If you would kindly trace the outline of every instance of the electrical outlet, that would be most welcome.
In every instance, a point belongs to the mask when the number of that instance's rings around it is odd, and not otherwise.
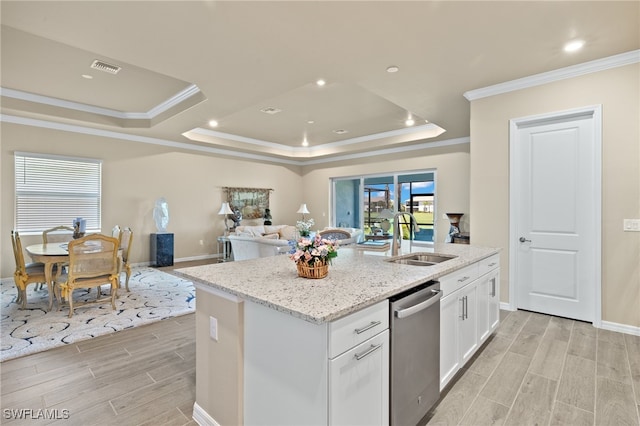
[[[204,241],[203,240],[199,240],[199,243],[202,247],[204,245]]]
[[[629,232],[640,232],[640,219],[624,219],[623,222],[623,230]]]
[[[213,340],[217,342],[218,340],[218,326],[217,319],[214,317],[210,316],[210,336]]]

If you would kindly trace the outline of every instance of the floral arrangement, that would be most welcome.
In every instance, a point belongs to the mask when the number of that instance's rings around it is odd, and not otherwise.
[[[311,218],[307,220],[297,221],[296,228],[301,236],[305,237],[310,235],[311,228],[314,226],[314,219]]]
[[[324,239],[318,234],[313,238],[302,238],[295,242],[292,242],[293,247],[290,253],[290,257],[296,264],[303,263],[309,266],[323,265],[326,264],[331,263],[331,259],[337,257],[338,243],[334,240]]]

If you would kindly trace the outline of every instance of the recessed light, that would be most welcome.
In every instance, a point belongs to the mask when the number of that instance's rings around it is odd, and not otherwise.
[[[332,131],[335,133],[338,134],[344,134],[348,133],[348,130],[342,129],[337,129]]]
[[[326,83],[326,81],[322,79],[318,79],[316,82],[316,86],[317,85],[321,87],[325,85]]]
[[[313,124],[316,122],[313,120],[308,120],[307,123],[309,124]]]
[[[394,65],[387,67],[386,71],[389,73],[394,73],[399,71],[399,67]]]
[[[93,76],[86,74],[82,74],[81,76],[86,79],[93,79]]]
[[[265,107],[260,110],[261,112],[272,115],[282,112],[282,110],[274,107]]]
[[[584,46],[585,42],[582,40],[574,40],[572,41],[567,43],[564,47],[564,51],[567,52],[574,52],[579,50]]]
[[[412,118],[408,118],[405,122],[405,125],[408,126],[412,126],[416,123],[415,122]]]
[[[214,120],[210,120],[208,123],[210,127],[217,127],[219,123],[217,122],[219,121]]]

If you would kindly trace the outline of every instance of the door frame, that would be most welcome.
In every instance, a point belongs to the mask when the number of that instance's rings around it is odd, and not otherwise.
[[[595,105],[580,108],[516,118],[509,120],[509,257],[509,310],[517,310],[517,297],[516,272],[518,261],[517,223],[521,202],[517,183],[512,172],[517,167],[516,146],[518,139],[518,132],[520,127],[568,120],[580,117],[590,117],[591,119],[594,142],[594,156],[595,160],[593,182],[594,191],[592,198],[595,209],[594,228],[596,247],[595,260],[594,311],[593,327],[601,328],[602,316],[602,253],[602,116],[602,105]]]

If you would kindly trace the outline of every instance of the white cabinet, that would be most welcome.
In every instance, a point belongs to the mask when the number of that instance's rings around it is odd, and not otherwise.
[[[499,269],[494,269],[481,277],[478,281],[478,332],[480,343],[484,342],[498,326],[499,322],[499,285],[500,273]]]
[[[389,389],[389,330],[385,331],[329,361],[329,425],[380,425],[388,423],[389,413],[388,409]]]
[[[499,314],[500,308],[500,269],[496,268],[487,275],[488,288],[489,292],[488,310],[490,334],[495,331],[499,324],[500,312]]]
[[[459,317],[458,321],[459,329],[459,358],[462,366],[468,361],[476,350],[478,346],[477,324],[478,320],[477,297],[477,287],[475,282],[473,282],[459,290],[458,298],[460,302],[459,307]]]
[[[477,318],[478,336],[480,342],[484,342],[492,332],[490,324],[489,314],[490,306],[490,296],[492,291],[491,284],[488,279],[488,274],[479,278],[477,284],[477,307],[478,313]]]
[[[441,315],[440,322],[440,389],[442,389],[473,354],[478,347],[477,326],[477,284],[475,280],[441,299],[440,310]]]
[[[458,343],[459,339],[459,329],[458,320],[460,302],[454,294],[441,299],[440,304],[441,315],[440,322],[440,390],[444,387],[460,368]]]
[[[256,303],[245,302],[244,371],[244,424],[311,425],[358,425],[387,424],[389,420],[389,323],[388,300],[377,304],[330,323],[314,324]]]
[[[384,301],[329,324],[329,425],[381,425],[389,423],[389,315],[388,302]]]
[[[498,326],[499,320],[499,255],[497,254],[444,276],[439,279],[446,295],[441,299],[440,338],[440,389],[442,390],[464,364],[471,358],[478,348]]]

